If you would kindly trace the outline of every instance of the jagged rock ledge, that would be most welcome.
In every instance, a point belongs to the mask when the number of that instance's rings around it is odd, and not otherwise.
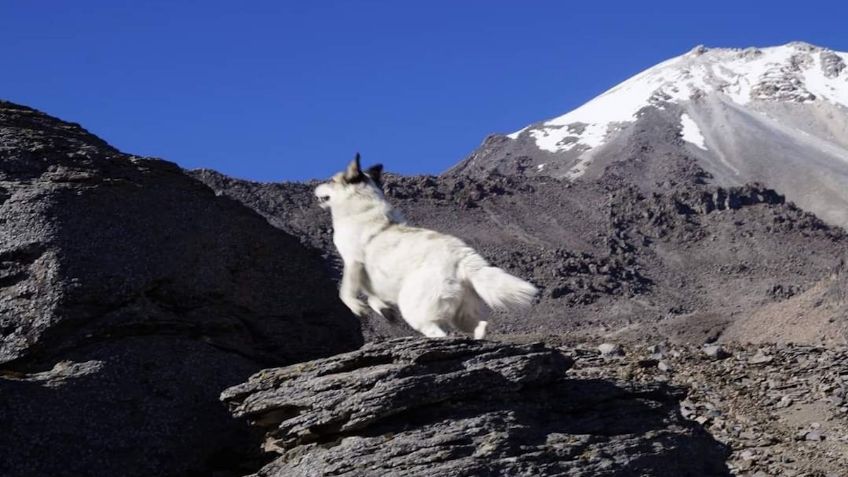
[[[658,384],[614,384],[600,379],[582,380],[568,379],[566,372],[574,363],[561,352],[540,344],[517,345],[455,338],[435,340],[403,338],[367,345],[357,351],[291,366],[260,371],[246,383],[228,389],[221,394],[233,414],[265,430],[264,449],[278,457],[257,472],[258,476],[320,476],[399,475],[415,476],[560,475],[578,476],[633,475],[727,475],[725,460],[728,451],[699,427],[681,417],[678,405],[684,394],[680,389]]]

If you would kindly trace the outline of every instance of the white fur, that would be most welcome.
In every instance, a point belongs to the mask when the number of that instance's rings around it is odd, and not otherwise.
[[[529,305],[537,291],[533,285],[489,264],[470,247],[458,238],[426,229],[406,225],[402,217],[388,202],[372,178],[366,175],[350,176],[360,169],[357,161],[349,166],[347,172],[337,174],[332,180],[317,187],[314,194],[321,200],[321,206],[331,210],[334,230],[333,241],[345,264],[339,297],[356,315],[363,316],[367,309],[359,295],[365,295],[369,307],[382,315],[390,306],[396,306],[404,319],[412,328],[429,337],[443,337],[451,327],[480,339],[485,336],[488,323],[485,319],[490,308],[509,308]],[[361,177],[359,181],[348,182],[348,177]]]

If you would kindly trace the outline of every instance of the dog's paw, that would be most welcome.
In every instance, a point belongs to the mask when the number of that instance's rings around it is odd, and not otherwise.
[[[485,339],[488,323],[487,321],[480,321],[475,328],[473,334],[475,340]]]
[[[362,301],[358,299],[353,298],[349,299],[342,298],[343,303],[350,309],[353,314],[361,318],[366,316],[368,309],[367,305]]]

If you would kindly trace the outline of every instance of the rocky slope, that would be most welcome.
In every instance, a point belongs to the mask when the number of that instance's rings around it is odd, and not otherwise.
[[[5,476],[60,475],[179,475],[240,474],[238,467],[256,451],[248,442],[249,429],[228,416],[216,399],[221,390],[242,381],[264,366],[285,364],[354,349],[363,341],[356,321],[336,299],[336,288],[323,272],[320,257],[246,207],[214,193],[170,162],[124,155],[80,127],[15,104],[0,101],[0,397],[0,474]]]
[[[629,475],[658,476],[704,476],[727,475],[725,448],[680,414],[681,390],[661,384],[612,383],[595,379],[569,379],[565,373],[573,363],[559,351],[538,344],[514,345],[458,339],[434,340],[407,338],[366,345],[359,351],[284,368],[264,370],[245,383],[227,390],[222,396],[236,416],[245,418],[265,431],[264,449],[279,456],[259,471],[257,476],[354,476],[379,475],[432,476],[614,476]]]
[[[660,343],[649,346],[613,347],[605,354],[592,347],[565,347],[564,352],[576,362],[569,372],[572,379],[605,379],[614,382],[665,384],[686,388],[689,393],[679,406],[683,416],[701,425],[731,450],[727,464],[734,475],[761,477],[770,476],[840,476],[848,466],[848,382],[844,372],[848,363],[848,350],[844,345],[826,348],[786,344],[753,346],[727,345],[696,346]]]
[[[796,313],[800,297],[826,286],[839,269],[848,243],[844,231],[830,226],[786,201],[780,193],[758,184],[727,188],[710,185],[711,177],[694,159],[660,143],[634,142],[631,146],[632,160],[608,165],[598,180],[570,181],[558,178],[492,174],[482,178],[451,175],[440,177],[387,177],[385,187],[387,197],[404,212],[411,223],[463,237],[493,262],[531,280],[542,289],[541,298],[528,313],[496,317],[492,330],[500,335],[567,333],[575,338],[605,336],[621,340],[638,340],[659,335],[679,342],[701,342],[727,338],[742,342],[766,338],[761,325],[769,319],[762,314],[785,317],[784,340],[811,343],[845,343],[847,326],[843,295],[829,293],[826,306],[806,314]],[[211,171],[193,171],[195,176],[223,195],[238,199],[333,261],[329,215],[318,208],[310,190],[315,184],[261,184],[231,179]],[[394,336],[408,332],[403,326],[372,318],[366,322],[366,336]],[[809,333],[811,323],[829,322],[821,333]]]
[[[544,175],[573,180],[595,180],[612,163],[634,161],[631,144],[641,142],[668,147],[697,159],[698,165],[712,175],[715,186],[731,187],[757,181],[782,192],[791,201],[833,225],[848,226],[848,84],[847,54],[799,42],[767,48],[730,49],[701,47],[647,69],[574,110],[556,118],[530,125],[512,134],[488,137],[482,146],[449,173],[482,178],[492,171],[532,176]]]

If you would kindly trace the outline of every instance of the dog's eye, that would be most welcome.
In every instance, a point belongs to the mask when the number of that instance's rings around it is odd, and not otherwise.
[[[321,202],[325,202],[329,200],[330,198],[330,196],[329,195],[325,195],[323,196],[319,196],[317,197],[320,203]]]

